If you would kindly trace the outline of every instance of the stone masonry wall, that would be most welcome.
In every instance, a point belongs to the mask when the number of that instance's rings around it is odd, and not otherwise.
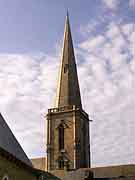
[[[22,168],[21,166],[17,165],[9,159],[7,159],[4,157],[0,155],[0,180],[2,180],[4,176],[8,176],[10,180],[37,180],[36,176],[26,169]]]

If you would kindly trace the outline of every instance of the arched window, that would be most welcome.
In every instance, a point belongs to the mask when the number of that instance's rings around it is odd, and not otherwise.
[[[9,180],[9,177],[7,175],[3,177],[2,180]]]
[[[65,160],[61,159],[59,161],[59,169],[64,169],[64,161]]]
[[[44,180],[44,176],[42,174],[39,178],[39,180]]]
[[[62,124],[61,123],[58,129],[59,133],[59,150],[63,150],[64,148],[64,128]]]

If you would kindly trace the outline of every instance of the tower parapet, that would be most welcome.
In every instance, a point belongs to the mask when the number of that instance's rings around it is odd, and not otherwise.
[[[65,25],[64,39],[63,46],[61,62],[60,68],[59,79],[57,88],[57,92],[55,108],[48,109],[47,120],[47,167],[48,171],[52,171],[63,170],[65,171],[70,170],[75,170],[81,168],[90,168],[90,153],[89,130],[89,118],[87,113],[82,109],[82,105],[80,91],[76,64],[75,59],[72,39],[68,15],[67,14]]]

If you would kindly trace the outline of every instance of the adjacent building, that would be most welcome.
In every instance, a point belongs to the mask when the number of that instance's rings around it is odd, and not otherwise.
[[[40,179],[44,180],[48,179],[49,180],[56,180],[60,179],[47,172],[37,169],[35,169],[20,145],[13,134],[9,127],[5,121],[1,114],[0,115],[0,180],[42,180]]]

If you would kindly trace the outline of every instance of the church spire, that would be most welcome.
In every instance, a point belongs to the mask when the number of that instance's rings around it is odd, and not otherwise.
[[[56,103],[56,107],[59,107],[71,105],[75,105],[81,108],[82,107],[81,103],[81,99],[79,86],[78,79],[77,71],[75,59],[73,45],[71,33],[69,19],[68,11],[67,14],[65,24],[64,38],[63,45],[61,63],[59,75],[59,80],[57,90]]]

